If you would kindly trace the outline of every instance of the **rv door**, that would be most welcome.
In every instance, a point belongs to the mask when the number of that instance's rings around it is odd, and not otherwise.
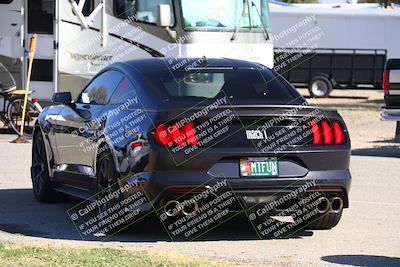
[[[25,0],[25,47],[28,51],[29,40],[33,34],[37,34],[37,44],[31,77],[30,90],[33,91],[32,97],[36,97],[42,100],[50,100],[55,90],[56,75],[54,75],[55,58],[55,39],[54,32],[55,2],[59,2],[52,0]],[[28,55],[26,52],[24,72],[27,72]]]
[[[22,88],[22,80],[23,58],[24,53],[23,42],[23,35],[24,31],[23,27],[23,0],[0,0],[0,78],[0,90],[3,88],[7,89],[12,86],[17,86],[17,88]]]

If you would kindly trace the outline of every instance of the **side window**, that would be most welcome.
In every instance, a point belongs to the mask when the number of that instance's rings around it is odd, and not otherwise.
[[[117,87],[115,91],[110,100],[110,104],[123,104],[132,103],[132,104],[138,102],[136,90],[134,86],[128,79],[124,77]],[[130,107],[132,105],[130,104],[129,104]]]
[[[116,71],[106,71],[97,77],[89,84],[86,87],[82,92],[78,99],[78,103],[88,104],[103,105],[107,104],[121,80],[122,80],[123,76],[122,74]]]
[[[114,0],[114,15],[119,18],[127,18],[133,16],[139,21],[154,24],[157,22],[157,12],[158,5],[163,4],[168,4],[170,7],[172,16],[170,26],[174,25],[175,21],[172,0]]]

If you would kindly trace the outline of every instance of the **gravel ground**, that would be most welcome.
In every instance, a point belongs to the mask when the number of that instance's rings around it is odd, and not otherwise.
[[[311,98],[308,89],[298,88],[298,91],[312,104],[323,106],[333,107],[354,108],[364,108],[375,109],[379,110],[380,107],[384,105],[383,98],[383,90],[366,90],[354,89],[350,90],[337,89],[333,90],[329,98]]]

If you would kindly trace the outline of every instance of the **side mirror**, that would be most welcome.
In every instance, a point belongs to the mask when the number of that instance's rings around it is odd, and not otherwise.
[[[70,92],[61,92],[57,93],[54,93],[52,101],[55,103],[61,103],[67,105],[71,105],[72,103],[72,97]]]
[[[172,15],[171,12],[170,5],[166,4],[159,4],[157,10],[158,10],[157,19],[157,25],[160,27],[167,27],[171,26]]]

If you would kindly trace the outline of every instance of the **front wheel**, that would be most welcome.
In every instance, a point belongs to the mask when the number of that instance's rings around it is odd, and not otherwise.
[[[35,199],[39,202],[53,202],[56,198],[56,194],[53,190],[51,185],[48,164],[45,148],[45,146],[42,134],[39,131],[35,136],[33,141],[32,152],[32,159],[31,176],[32,182],[33,192]]]
[[[21,131],[22,116],[23,110],[24,98],[20,97],[11,98],[7,107],[7,116],[9,124],[14,131],[19,135],[21,135],[20,129]],[[40,112],[28,98],[24,124],[24,131],[23,136],[29,139],[32,138],[33,131],[36,120],[40,113]]]

